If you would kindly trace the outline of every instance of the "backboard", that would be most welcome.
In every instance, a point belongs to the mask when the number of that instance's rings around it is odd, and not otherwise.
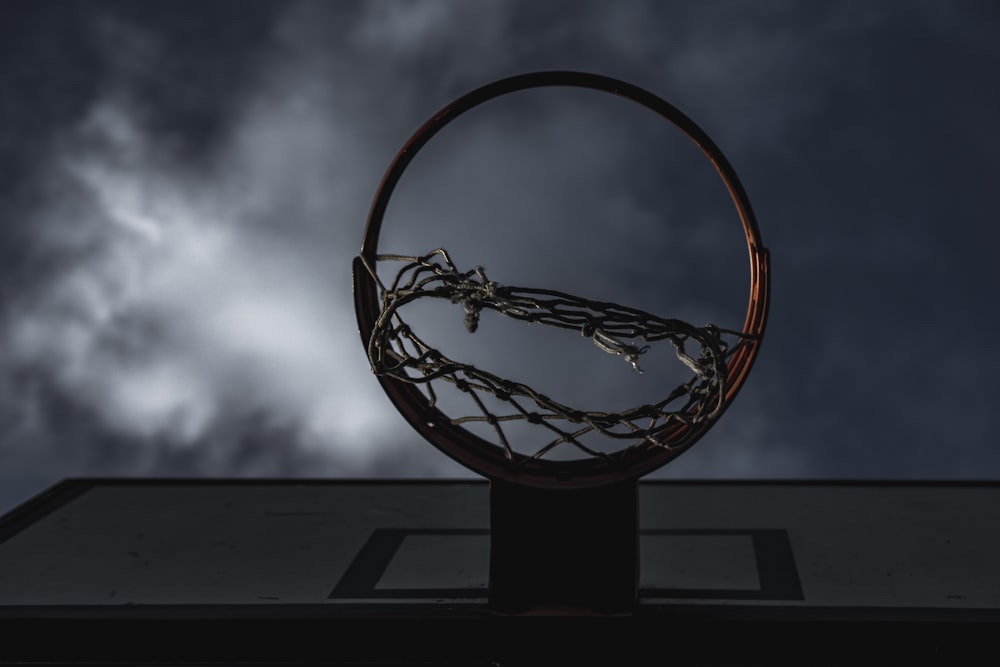
[[[704,663],[893,664],[936,655],[944,661],[973,654],[1000,631],[1000,483],[705,481],[642,481],[639,485],[639,603],[633,614],[606,616],[508,616],[491,613],[486,604],[490,551],[489,484],[481,481],[320,480],[66,480],[0,519],[0,662],[27,661],[296,662],[408,664],[428,660],[458,665],[603,658],[627,665],[697,653]],[[53,640],[39,644],[37,631]]]

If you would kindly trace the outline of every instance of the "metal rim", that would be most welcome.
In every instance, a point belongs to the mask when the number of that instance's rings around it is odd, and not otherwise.
[[[616,455],[613,463],[600,458],[563,461],[535,460],[520,455],[508,460],[497,446],[450,422],[448,417],[430,405],[422,392],[413,385],[380,375],[378,379],[385,392],[409,425],[440,450],[463,465],[488,478],[544,488],[582,488],[599,486],[642,476],[670,462],[698,441],[724,413],[743,385],[758,354],[767,320],[770,287],[769,260],[748,198],[732,166],[708,135],[676,107],[646,90],[611,77],[576,71],[541,71],[504,78],[478,88],[454,100],[425,122],[399,151],[383,176],[372,202],[360,254],[353,267],[355,309],[361,338],[366,347],[380,311],[378,285],[364,265],[375,267],[381,225],[393,191],[411,160],[434,135],[462,114],[490,100],[513,92],[542,87],[577,87],[617,95],[653,111],[685,134],[712,164],[727,189],[739,215],[746,238],[750,263],[750,294],[743,332],[753,338],[729,359],[724,407],[715,419],[692,426],[678,426],[661,439],[662,445],[635,446]],[[684,444],[671,446],[671,441]]]

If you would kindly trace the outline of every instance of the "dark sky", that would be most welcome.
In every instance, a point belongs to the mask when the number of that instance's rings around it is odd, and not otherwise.
[[[457,96],[500,77],[541,69],[585,70],[624,79],[674,103],[714,138],[742,178],[772,257],[773,303],[762,354],[732,408],[700,443],[656,475],[686,477],[999,478],[996,301],[1000,239],[994,194],[1000,170],[1000,12],[992,2],[301,2],[147,1],[6,2],[0,28],[0,511],[67,476],[452,476],[469,474],[410,432],[369,371],[354,319],[350,269],[378,181],[398,148],[429,116]],[[582,91],[544,90],[502,101],[448,129],[415,161],[392,201],[383,238],[384,250],[420,254],[443,244],[464,269],[481,264],[499,282],[549,288],[738,328],[746,307],[746,254],[740,226],[706,162],[669,127],[634,105]],[[486,327],[480,337],[457,336],[449,345],[539,383],[549,392],[595,407],[660,390],[655,372],[640,377],[584,345],[579,353],[536,329],[499,338]]]

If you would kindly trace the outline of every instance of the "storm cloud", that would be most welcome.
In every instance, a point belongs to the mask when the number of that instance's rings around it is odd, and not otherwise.
[[[773,260],[773,306],[761,357],[734,406],[702,442],[657,475],[703,477],[996,477],[1000,470],[993,405],[1000,358],[986,338],[996,325],[997,239],[991,182],[1000,171],[997,10],[987,3],[803,3],[147,2],[8,3],[0,32],[2,195],[0,199],[0,503],[7,507],[66,475],[453,476],[470,474],[411,433],[372,377],[356,327],[349,274],[375,188],[396,151],[427,118],[455,97],[497,78],[534,70],[570,68],[620,77],[672,102],[702,126],[722,148],[744,182]],[[463,269],[482,264],[496,281],[562,290],[702,322],[739,327],[746,305],[746,250],[739,225],[709,164],[675,130],[641,108],[588,91],[544,91],[498,100],[447,128],[415,161],[395,192],[380,245],[387,251],[418,254],[444,245]],[[472,337],[440,312],[444,344],[587,406],[648,396],[657,383],[586,345],[490,320]]]

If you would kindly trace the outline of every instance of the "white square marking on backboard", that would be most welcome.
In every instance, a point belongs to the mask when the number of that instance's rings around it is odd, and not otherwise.
[[[761,585],[759,578],[753,540],[750,535],[644,535],[640,541],[641,588],[676,589],[758,590]]]
[[[450,589],[483,588],[487,587],[490,544],[489,534],[473,535],[428,534],[424,535],[409,535],[404,539],[376,585],[376,589]]]

